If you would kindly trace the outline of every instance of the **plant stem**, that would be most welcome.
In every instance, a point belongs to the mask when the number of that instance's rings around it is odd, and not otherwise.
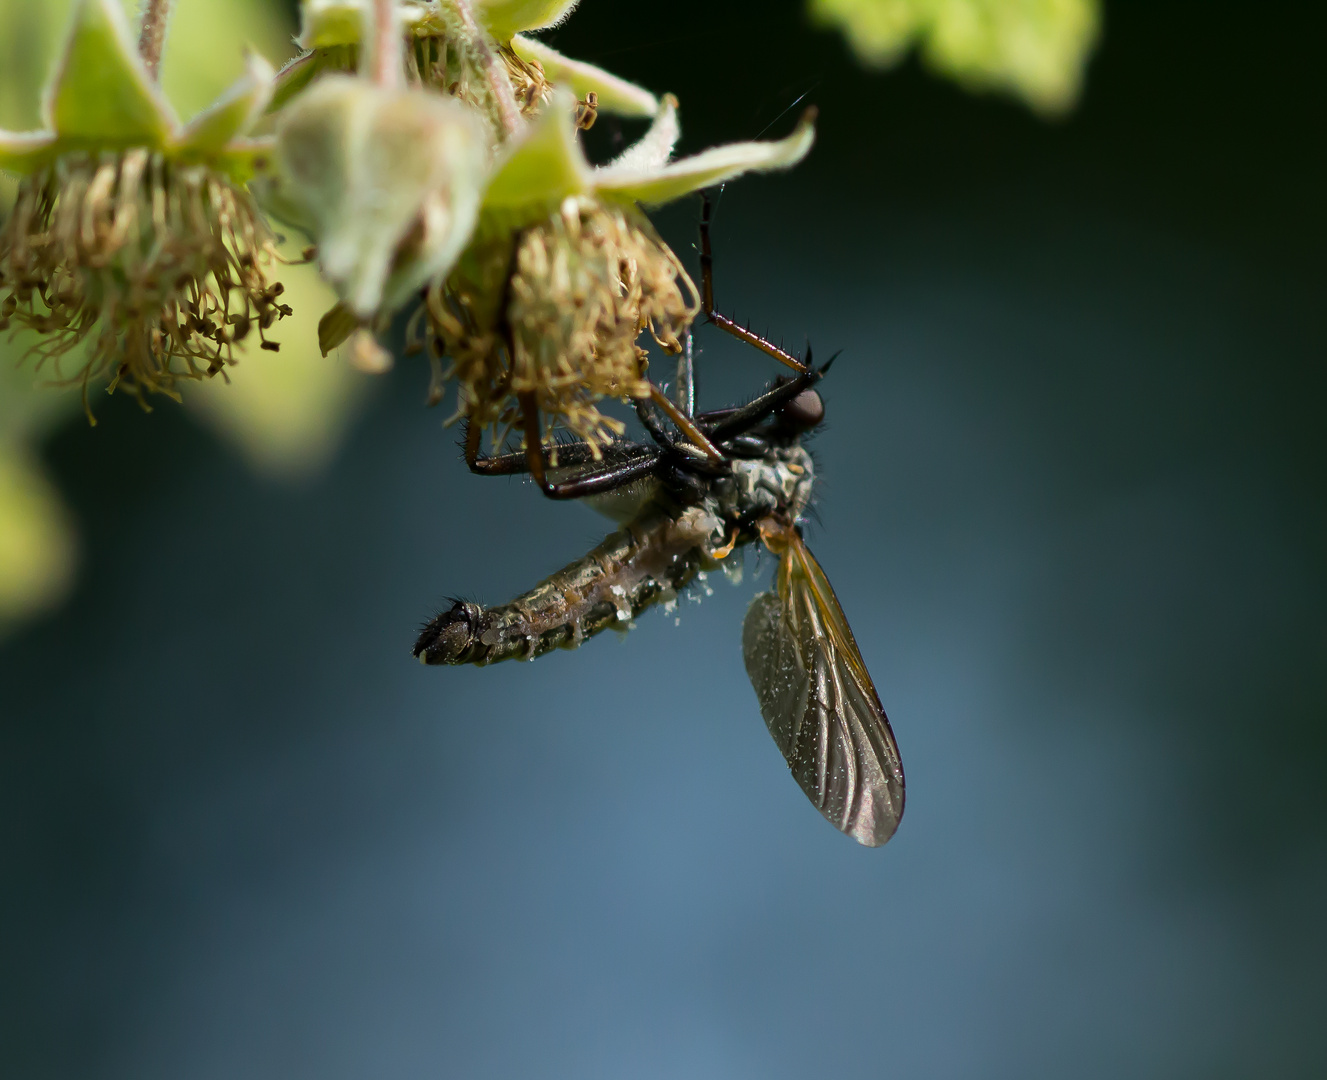
[[[376,85],[384,88],[393,89],[400,86],[402,77],[401,66],[401,33],[397,15],[396,0],[373,0],[373,27],[369,76]]]
[[[171,7],[171,0],[143,0],[140,35],[138,47],[141,58],[148,73],[155,80],[159,80],[159,69]]]
[[[497,109],[499,121],[506,137],[515,134],[520,124],[520,113],[511,84],[493,52],[487,32],[479,26],[474,17],[469,0],[451,0],[451,5],[476,60],[481,68]]]

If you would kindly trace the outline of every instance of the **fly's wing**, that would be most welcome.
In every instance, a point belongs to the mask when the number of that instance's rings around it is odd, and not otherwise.
[[[744,659],[767,725],[802,790],[833,825],[866,846],[881,846],[894,834],[904,810],[904,779],[897,747],[887,718],[835,594],[818,563],[794,531],[789,530],[779,569],[779,592],[758,594],[747,613],[743,631]]]

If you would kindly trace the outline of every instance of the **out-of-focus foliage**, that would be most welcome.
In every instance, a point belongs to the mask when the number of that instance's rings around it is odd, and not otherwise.
[[[1059,115],[1073,106],[1080,92],[1085,62],[1098,34],[1100,18],[1098,0],[810,0],[812,15],[820,22],[841,28],[864,64],[883,67],[897,63],[915,43],[930,66],[973,89],[994,89],[1018,95],[1041,114]]]
[[[189,388],[185,401],[205,423],[235,441],[245,458],[262,471],[283,475],[307,472],[326,461],[346,427],[359,376],[335,357],[323,358],[317,346],[317,319],[333,300],[312,266],[290,266],[281,273],[295,315],[281,322],[278,355],[241,347],[241,363],[227,372],[231,385],[218,378]],[[0,627],[58,602],[72,575],[75,546],[68,517],[54,489],[37,468],[35,447],[53,427],[81,410],[79,390],[55,390],[24,356],[33,338],[0,336]],[[245,71],[245,46],[251,46],[277,64],[291,54],[294,25],[283,17],[284,8],[264,0],[177,0],[161,70],[165,94],[180,115],[191,116],[207,106]],[[18,131],[38,127],[40,95],[69,18],[72,0],[0,0],[0,127]],[[0,179],[0,214],[7,212],[14,192],[12,180]],[[123,0],[130,17],[137,14],[137,0]]]
[[[45,474],[21,447],[0,445],[0,631],[12,620],[49,604],[63,596],[71,581],[75,558],[75,543],[61,499]]]
[[[67,396],[32,392],[30,374],[16,370],[7,353],[15,347],[0,348],[0,633],[17,619],[62,599],[72,581],[76,544],[62,500],[29,448],[31,441],[67,412]]]

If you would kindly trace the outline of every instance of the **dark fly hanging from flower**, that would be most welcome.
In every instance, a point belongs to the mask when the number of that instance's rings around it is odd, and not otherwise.
[[[904,809],[904,777],[890,725],[835,593],[803,539],[800,522],[814,490],[814,464],[800,440],[821,423],[825,409],[815,387],[833,362],[812,366],[810,348],[803,362],[715,311],[706,200],[701,224],[704,309],[710,321],[796,370],[745,406],[695,413],[691,339],[679,363],[678,391],[669,431],[648,401],[638,401],[636,411],[652,442],[617,441],[604,449],[578,442],[559,446],[556,476],[540,477],[546,495],[587,498],[625,524],[589,553],[507,604],[489,608],[461,600],[429,622],[415,644],[414,655],[426,664],[489,664],[508,659],[532,659],[557,648],[573,648],[608,627],[622,627],[655,603],[668,603],[705,571],[719,567],[738,548],[758,541],[778,558],[775,591],[756,596],[743,628],[743,656],[767,725],[803,791],[830,822],[865,846],[881,846],[894,834]],[[534,456],[520,451],[481,459],[467,439],[471,468],[488,475],[528,472]]]

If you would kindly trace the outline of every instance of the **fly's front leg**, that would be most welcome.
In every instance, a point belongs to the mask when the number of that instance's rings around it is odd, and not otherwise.
[[[561,482],[553,482],[548,479],[546,459],[540,431],[538,407],[533,393],[523,393],[517,398],[521,408],[525,440],[524,456],[526,468],[546,497],[559,500],[570,499],[605,493],[627,485],[654,472],[660,457],[658,450],[646,447],[640,455],[614,463],[602,463],[601,467]]]
[[[708,321],[719,328],[758,349],[799,373],[805,373],[810,366],[783,349],[719,312],[715,306],[713,280],[713,257],[710,233],[712,208],[708,192],[702,192],[702,208],[699,228],[701,244],[700,260],[702,275],[702,309]]]
[[[482,430],[474,424],[467,422],[464,443],[465,461],[471,472],[481,475],[524,475],[530,472],[527,455],[524,451],[483,456],[479,452]],[[592,448],[585,442],[575,442],[557,446],[558,467],[575,467],[602,462],[602,457],[596,460]]]
[[[470,471],[479,475],[514,475],[528,472],[525,454],[508,454],[481,456],[479,451],[482,435],[482,428],[467,420],[465,430],[465,460]]]

